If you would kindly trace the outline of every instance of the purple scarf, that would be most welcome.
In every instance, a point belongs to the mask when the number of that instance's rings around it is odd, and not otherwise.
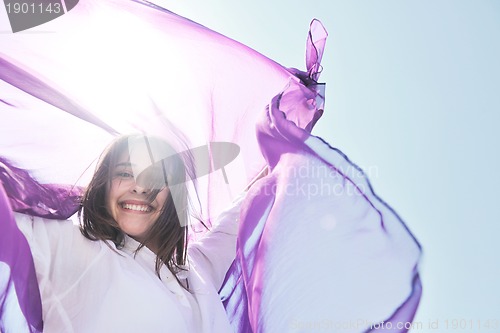
[[[307,40],[306,71],[287,69],[245,46],[168,11],[141,1],[88,0],[79,2],[70,12],[33,30],[44,31],[36,34],[1,34],[0,39],[0,157],[0,297],[0,329],[4,332],[39,332],[43,330],[41,304],[32,257],[27,243],[13,219],[12,211],[50,218],[66,219],[78,208],[77,198],[91,175],[93,165],[106,145],[118,134],[136,132],[159,135],[171,140],[174,127],[187,136],[182,139],[191,148],[217,141],[237,143],[241,154],[221,172],[216,171],[197,179],[202,215],[208,220],[216,216],[266,163],[271,167],[271,174],[253,186],[243,205],[236,258],[220,292],[230,320],[236,332],[394,331],[405,332],[417,309],[421,292],[418,270],[420,246],[395,212],[376,195],[363,172],[341,152],[309,133],[323,112],[323,89],[317,82],[327,33],[318,21],[313,21]]]

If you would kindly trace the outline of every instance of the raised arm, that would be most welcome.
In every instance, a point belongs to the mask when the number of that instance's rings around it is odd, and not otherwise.
[[[205,275],[204,278],[209,279],[217,290],[220,288],[227,272],[236,255],[236,244],[239,225],[240,209],[241,205],[245,198],[249,188],[260,179],[268,174],[267,165],[256,177],[251,180],[245,191],[238,196],[233,202],[232,206],[221,213],[217,218],[212,229],[200,240],[189,246],[188,253],[193,265]]]

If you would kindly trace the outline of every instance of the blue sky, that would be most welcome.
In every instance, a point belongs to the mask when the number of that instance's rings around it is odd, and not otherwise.
[[[424,323],[439,320],[439,328],[444,331],[447,319],[450,331],[477,332],[477,325],[474,329],[452,330],[452,320],[480,321],[483,326],[489,320],[500,320],[500,219],[497,209],[500,205],[500,197],[496,192],[500,185],[500,180],[496,168],[500,163],[498,148],[500,141],[500,1],[422,0],[418,1],[386,0],[313,1],[253,0],[238,1],[220,0],[162,0],[157,2],[173,11],[243,43],[286,66],[304,68],[305,41],[309,22],[314,18],[320,19],[330,33],[323,62],[324,70],[321,80],[327,82],[326,111],[314,132],[344,152],[368,173],[376,192],[396,209],[425,248],[421,269],[424,286],[424,294],[416,320]],[[482,327],[481,331],[490,332],[494,330]]]

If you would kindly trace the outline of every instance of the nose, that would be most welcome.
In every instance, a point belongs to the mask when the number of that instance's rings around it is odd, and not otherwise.
[[[150,189],[142,186],[138,183],[137,182],[133,185],[132,190],[132,192],[138,194],[148,194],[150,191]]]

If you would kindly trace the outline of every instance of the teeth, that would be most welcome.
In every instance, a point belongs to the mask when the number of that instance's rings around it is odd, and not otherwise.
[[[122,207],[129,210],[139,211],[143,212],[147,212],[151,210],[151,208],[147,205],[126,204],[123,204]]]

